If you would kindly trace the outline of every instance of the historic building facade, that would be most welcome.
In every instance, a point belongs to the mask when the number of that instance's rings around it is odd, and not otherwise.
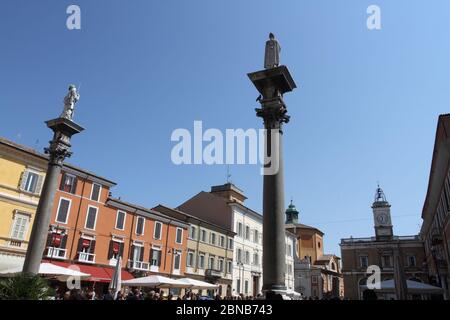
[[[47,159],[33,150],[17,144],[5,139],[0,138],[0,270],[15,267],[23,263],[34,218],[47,166]]]
[[[116,183],[65,162],[58,182],[43,260],[62,266],[76,266],[82,271],[92,275],[89,281],[99,283],[109,283],[117,258],[122,257],[123,279],[132,278],[132,273],[138,276],[149,274],[161,274],[175,278],[184,277],[187,254],[188,223],[153,210],[129,203],[111,196],[110,190]],[[24,259],[32,224],[47,166],[47,157],[31,149],[0,138],[0,270],[22,266]]]
[[[112,185],[110,181],[85,171],[73,169],[69,170],[64,169],[61,176],[59,189],[56,193],[46,249],[44,253],[45,259],[64,266],[71,264],[77,265],[82,272],[93,274],[99,282],[109,278],[102,276],[104,267],[116,265],[118,257],[122,257],[122,267],[137,276],[143,276],[151,274],[161,274],[175,278],[184,276],[186,260],[186,250],[188,231],[188,225],[182,221],[166,216],[159,212],[130,203],[117,198],[112,198],[109,190]]]
[[[223,228],[231,230],[235,233],[234,240],[233,279],[232,294],[254,295],[255,296],[262,292],[262,256],[263,252],[262,243],[262,216],[258,213],[243,204],[246,198],[243,192],[233,184],[229,183],[226,184],[212,187],[210,192],[201,192],[196,195],[178,207],[179,210],[200,218],[220,226]],[[293,257],[286,252],[286,286],[290,289],[294,289],[294,262]],[[285,241],[293,247],[293,239],[287,232]]]
[[[449,212],[450,208],[450,151],[448,147],[450,140],[450,114],[439,115],[436,133],[433,153],[427,192],[422,211],[422,217],[423,221],[420,232],[420,236],[424,243],[426,258],[426,263],[428,267],[430,278],[430,283],[436,286],[442,287],[445,291],[445,298],[450,299],[450,216]]]
[[[362,299],[368,275],[367,268],[372,265],[380,267],[381,275],[381,281],[395,279],[394,264],[398,261],[398,265],[402,279],[428,283],[428,279],[424,248],[421,240],[418,235],[406,236],[395,236],[393,232],[393,228],[390,210],[390,206],[381,188],[378,187],[372,207],[375,232],[375,236],[364,238],[351,238],[341,239],[342,270],[344,277],[345,297],[351,299]],[[395,292],[384,296],[385,300],[395,298]],[[413,298],[410,294],[409,298]]]
[[[343,277],[340,268],[340,258],[333,254],[324,254],[323,232],[316,228],[299,223],[299,213],[292,201],[286,212],[286,230],[295,235],[296,241],[296,252],[298,259],[296,259],[294,268],[295,278],[295,290],[303,294],[305,298],[313,297],[314,298],[331,298],[342,297],[344,292]]]
[[[234,232],[199,218],[175,209],[170,208],[162,205],[158,205],[153,209],[159,212],[182,221],[189,225],[187,243],[185,275],[190,278],[208,282],[219,285],[219,289],[215,293],[223,297],[232,293],[232,286],[234,247]],[[209,292],[210,296],[214,293]]]

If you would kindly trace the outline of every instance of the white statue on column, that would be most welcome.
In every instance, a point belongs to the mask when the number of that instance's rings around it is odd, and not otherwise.
[[[76,88],[75,85],[70,85],[69,88],[69,93],[65,96],[64,101],[64,109],[61,115],[60,114],[60,118],[65,118],[71,120],[73,119],[74,111],[75,104],[79,101],[80,97],[79,93],[78,93]]]

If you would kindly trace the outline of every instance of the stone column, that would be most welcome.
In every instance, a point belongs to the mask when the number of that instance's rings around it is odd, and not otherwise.
[[[283,137],[282,125],[290,120],[283,99],[283,94],[293,90],[296,86],[286,66],[278,66],[279,60],[278,54],[280,47],[272,34],[266,44],[266,54],[265,65],[267,69],[247,74],[261,95],[256,99],[261,104],[261,108],[256,109],[257,116],[263,118],[264,124],[266,141],[265,146],[265,154],[271,162],[264,165],[263,194],[263,288],[266,298],[272,297],[277,293],[282,293],[286,290],[285,279],[286,258],[285,241],[285,224],[283,149],[282,137]]]
[[[57,118],[46,122],[48,127],[53,130],[54,134],[53,138],[50,142],[50,147],[44,150],[49,156],[48,168],[43,186],[34,221],[23,268],[23,273],[34,274],[38,274],[40,265],[45,248],[56,190],[57,188],[58,178],[60,174],[64,159],[71,156],[70,147],[70,140],[72,136],[84,130],[82,127],[75,123],[71,119],[63,118]]]

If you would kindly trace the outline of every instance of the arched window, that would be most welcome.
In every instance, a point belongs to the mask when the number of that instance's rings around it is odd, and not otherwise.
[[[336,270],[336,267],[334,262],[332,262],[331,265],[331,270]]]

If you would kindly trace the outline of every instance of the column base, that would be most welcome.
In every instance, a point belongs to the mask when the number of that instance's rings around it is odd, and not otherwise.
[[[271,285],[264,288],[263,287],[262,294],[262,299],[267,300],[290,300],[290,298],[286,295],[287,291],[287,287],[285,286],[275,285]]]

